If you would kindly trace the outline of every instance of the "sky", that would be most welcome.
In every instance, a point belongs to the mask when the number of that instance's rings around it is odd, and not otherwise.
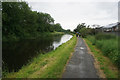
[[[34,11],[42,12],[50,14],[54,19],[55,21],[55,23],[60,23],[63,29],[67,29],[74,30],[77,26],[78,24],[82,23],[86,23],[87,25],[91,25],[95,24],[99,25],[104,26],[109,24],[118,22],[118,1],[120,0],[25,0],[29,5],[32,9]]]

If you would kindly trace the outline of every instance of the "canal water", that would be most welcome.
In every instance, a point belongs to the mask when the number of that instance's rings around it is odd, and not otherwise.
[[[2,48],[2,60],[3,60],[2,62],[3,70],[8,70],[9,72],[14,71],[18,71],[22,66],[27,64],[32,58],[37,56],[39,54],[44,54],[50,51],[54,50],[63,43],[64,43],[71,39],[72,37],[72,35],[66,34],[62,35],[52,36],[50,37],[37,39],[23,40],[15,42],[6,42],[4,43],[3,41]]]

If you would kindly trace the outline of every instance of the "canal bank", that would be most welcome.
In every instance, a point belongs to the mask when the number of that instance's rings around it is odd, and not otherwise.
[[[2,67],[3,71],[7,71],[6,70],[9,72],[13,72],[12,71],[16,72],[20,69],[21,69],[22,66],[27,64],[27,63],[31,61],[31,59],[32,59],[40,54],[46,54],[51,51],[56,49],[57,47],[63,43],[68,42],[66,41],[70,40],[71,37],[72,39],[72,35],[68,34],[61,35],[56,34],[53,36],[45,37],[41,37],[38,39],[26,39],[19,41],[15,42],[17,41],[9,42],[3,42],[2,49],[3,54],[2,55]]]
[[[25,66],[24,66],[17,72],[6,73],[6,76],[4,77],[9,78],[57,78],[61,77],[64,67],[67,62],[67,61],[69,58],[69,57],[74,50],[75,44],[76,46],[76,42],[77,40],[75,36],[67,42],[59,46],[59,47],[52,51],[46,54],[41,54],[39,55],[30,62]]]

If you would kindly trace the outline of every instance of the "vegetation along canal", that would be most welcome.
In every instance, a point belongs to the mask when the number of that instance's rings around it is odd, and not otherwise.
[[[3,56],[2,54],[3,58],[3,70],[5,69],[6,71],[6,69],[10,71],[8,72],[14,71],[18,71],[22,66],[27,64],[31,59],[41,53],[43,54],[48,52],[54,50],[63,43],[64,43],[71,39],[72,37],[72,35],[66,34],[62,35],[51,36],[46,38],[35,39],[25,40],[23,40],[15,42],[3,42]]]

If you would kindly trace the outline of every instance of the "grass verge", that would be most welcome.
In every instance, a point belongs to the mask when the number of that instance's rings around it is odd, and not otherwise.
[[[100,68],[104,73],[107,79],[108,78],[118,78],[118,68],[115,66],[114,65],[110,59],[104,56],[100,50],[99,49],[98,50],[96,46],[91,43],[93,42],[91,42],[87,39],[85,37],[84,41],[85,40],[90,49],[93,54],[95,59],[97,60],[98,64],[100,67]]]
[[[41,54],[37,56],[39,57],[34,58],[30,63],[25,66],[24,66],[17,72],[8,73],[5,77],[6,78],[60,78],[62,75],[63,69],[64,71],[64,66],[65,66],[69,58],[69,57],[74,50],[75,45],[76,45],[77,40],[75,36],[73,36],[73,38],[67,42],[58,47],[57,49],[46,54]]]

